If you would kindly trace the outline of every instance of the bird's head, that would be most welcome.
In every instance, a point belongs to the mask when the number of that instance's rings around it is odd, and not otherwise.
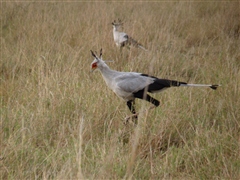
[[[102,48],[100,51],[100,56],[99,57],[91,50],[90,50],[92,55],[94,58],[93,62],[91,64],[91,70],[92,72],[96,69],[100,67],[104,64],[105,64],[103,60],[102,59]]]
[[[123,25],[122,21],[119,19],[118,18],[118,23],[115,19],[112,23],[113,27],[117,30],[119,27]]]

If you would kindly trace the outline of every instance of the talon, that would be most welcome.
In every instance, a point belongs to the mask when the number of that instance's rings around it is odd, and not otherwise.
[[[132,121],[134,124],[137,124],[137,119],[138,119],[138,113],[136,113],[129,116],[124,119],[124,124],[126,125],[129,121],[130,118],[132,118]],[[135,118],[133,119],[133,118]],[[136,119],[134,120],[134,119]]]

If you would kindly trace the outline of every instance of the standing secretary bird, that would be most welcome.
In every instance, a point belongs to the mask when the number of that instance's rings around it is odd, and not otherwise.
[[[118,31],[120,30],[119,29],[122,25],[123,23],[119,19],[117,23],[115,20],[112,22],[113,28],[113,35],[114,41],[117,46],[121,48],[125,46],[132,46],[143,49],[143,50],[147,51],[148,50],[144,48],[144,47],[131,37],[126,34],[126,33]]]
[[[132,117],[138,118],[135,110],[134,103],[135,98],[143,99],[151,103],[156,107],[159,106],[160,102],[149,95],[148,93],[154,93],[159,92],[167,88],[173,87],[181,87],[179,86],[188,87],[209,87],[215,90],[217,89],[218,85],[193,84],[186,84],[188,83],[173,80],[163,79],[158,78],[153,76],[149,76],[145,74],[134,72],[121,72],[110,69],[106,63],[102,59],[102,50],[101,48],[99,57],[91,50],[92,55],[94,58],[93,62],[91,63],[91,67],[92,71],[99,69],[108,87],[113,90],[116,95],[122,98],[126,101],[128,107],[133,114]]]

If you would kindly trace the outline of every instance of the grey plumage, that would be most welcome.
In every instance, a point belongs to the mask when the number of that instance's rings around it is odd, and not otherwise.
[[[162,79],[152,76],[145,74],[134,72],[123,72],[117,71],[110,69],[107,65],[102,59],[102,49],[100,52],[100,59],[92,50],[91,52],[94,58],[93,62],[91,64],[92,71],[99,69],[107,85],[115,94],[123,99],[127,102],[127,105],[132,113],[135,114],[136,112],[134,106],[134,102],[135,98],[143,99],[151,103],[157,107],[161,103],[149,95],[148,93],[156,93],[168,88],[173,87],[179,87],[183,86],[188,87],[209,87],[216,90],[219,85],[194,84],[187,84],[189,83],[174,80]]]
[[[142,45],[134,39],[124,32],[120,32],[119,29],[122,25],[123,24],[119,19],[119,22],[116,22],[115,19],[112,23],[113,27],[113,35],[114,41],[117,46],[121,48],[125,46],[132,46],[138,48],[140,48],[146,51],[148,50]]]

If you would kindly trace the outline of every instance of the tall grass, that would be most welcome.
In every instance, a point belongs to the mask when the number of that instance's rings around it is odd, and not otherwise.
[[[1,2],[1,25],[0,98],[1,103],[0,164],[1,179],[142,179],[240,179],[240,116],[239,112],[240,66],[240,6],[239,2],[113,2],[70,2]],[[111,68],[122,71],[136,71],[150,74],[159,77],[197,83],[221,84],[222,86],[216,91],[206,88],[173,88],[153,96],[161,101],[161,107],[148,111],[149,103],[137,100],[137,109],[140,113],[138,126],[124,125],[123,120],[130,113],[125,103],[106,87],[100,73],[90,73],[90,64],[92,60],[90,50],[98,51],[103,47],[103,59],[115,61],[108,63]],[[111,22],[120,17],[124,22],[124,30],[148,48],[148,52],[132,48],[123,50],[122,55],[113,42]]]

